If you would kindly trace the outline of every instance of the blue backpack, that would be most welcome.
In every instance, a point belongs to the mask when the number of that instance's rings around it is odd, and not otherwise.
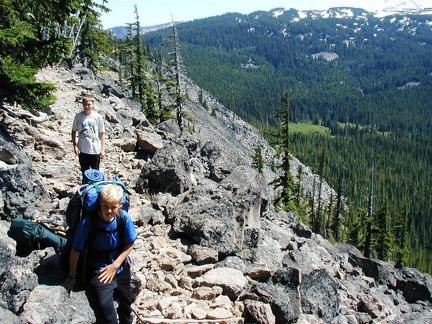
[[[129,206],[129,197],[130,193],[122,182],[120,178],[116,176],[111,180],[107,180],[107,176],[98,170],[90,169],[84,172],[82,184],[71,198],[66,210],[66,222],[69,230],[75,231],[82,218],[84,212],[91,212],[97,210],[99,206],[100,194],[103,187],[109,184],[115,184],[119,186],[123,189],[124,195],[122,199],[122,209],[128,212]]]
[[[128,211],[129,207],[129,197],[130,193],[122,182],[120,178],[116,176],[111,180],[107,180],[107,176],[98,170],[90,169],[84,172],[82,184],[70,199],[66,211],[66,217],[67,229],[66,231],[67,243],[61,254],[64,267],[67,269],[69,262],[69,257],[76,230],[83,217],[87,214],[92,214],[99,208],[100,193],[103,187],[109,184],[115,184],[119,186],[123,189],[124,195],[122,199],[122,210]],[[123,217],[118,223],[123,224]]]

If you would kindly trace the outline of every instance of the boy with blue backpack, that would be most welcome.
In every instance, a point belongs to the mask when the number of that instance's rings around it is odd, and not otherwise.
[[[75,285],[77,277],[78,263],[81,253],[87,252],[85,269],[86,273],[85,284],[87,294],[91,305],[95,312],[98,323],[132,323],[131,309],[130,268],[128,261],[128,256],[132,250],[137,236],[133,222],[130,216],[122,207],[123,189],[116,184],[108,184],[102,188],[100,194],[99,207],[96,211],[86,214],[76,229],[70,254],[69,276],[65,283],[65,288],[71,293]],[[114,304],[114,297],[117,297],[118,304],[117,313]]]

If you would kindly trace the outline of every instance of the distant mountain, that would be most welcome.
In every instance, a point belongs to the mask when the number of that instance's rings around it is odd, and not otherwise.
[[[405,13],[416,14],[432,14],[432,5],[429,0],[385,0],[381,3],[378,2],[375,9],[369,11],[378,17],[383,17],[395,14]],[[120,39],[126,38],[127,30],[125,26],[119,26],[107,29],[107,31],[111,33],[116,37]],[[168,23],[160,24],[151,26],[147,26],[141,27],[141,31],[143,34],[154,31],[167,28],[173,24],[170,22]],[[177,24],[182,22],[174,22]],[[332,10],[331,8],[328,10]]]
[[[390,9],[403,10],[416,8],[414,9],[424,9],[432,6],[431,2],[428,0],[384,0],[383,2],[384,8]]]
[[[384,16],[397,13],[401,14],[405,14],[410,13],[412,14],[416,13],[418,14],[423,13],[432,12],[432,3],[428,0],[385,0],[381,6],[376,10],[376,14],[380,16]]]
[[[112,27],[106,30],[117,38],[122,39],[126,37],[127,35],[127,27],[123,26]],[[149,32],[155,31],[167,28],[173,25],[172,24],[171,22],[169,23],[160,24],[158,25],[141,27],[140,31],[141,31],[142,34],[145,34]],[[176,24],[178,23],[180,22],[176,22]]]
[[[393,108],[403,105],[402,93],[390,94],[393,90],[402,88],[409,84],[420,84],[431,91],[432,51],[432,12],[423,9],[421,14],[397,14],[381,17],[362,9],[344,7],[325,10],[298,11],[294,9],[276,9],[269,12],[261,11],[245,15],[234,13],[179,24],[177,28],[188,75],[203,88],[210,91],[226,105],[246,119],[268,120],[274,107],[278,105],[278,96],[288,87],[291,93],[291,105],[298,120],[325,120],[329,118],[340,122],[348,120],[366,125],[376,124],[383,129],[393,129],[395,121],[389,121],[387,109],[376,111],[383,95],[395,101]],[[158,31],[145,34],[144,41],[152,47],[157,47],[163,34],[170,31]],[[420,106],[426,111],[429,104],[425,100]],[[331,107],[333,117],[329,116],[325,107]],[[416,91],[424,91],[424,87],[417,87]],[[406,118],[413,117],[411,111]],[[329,96],[323,97],[323,90]],[[304,105],[310,108],[304,112]],[[399,111],[405,110],[402,106]],[[430,127],[425,125],[422,129]]]

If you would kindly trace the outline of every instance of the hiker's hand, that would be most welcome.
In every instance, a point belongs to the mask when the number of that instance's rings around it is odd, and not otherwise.
[[[74,153],[77,155],[81,154],[80,153],[80,151],[77,145],[74,145]]]
[[[98,277],[101,283],[111,283],[114,278],[115,277],[117,268],[112,264],[109,265],[105,267],[100,270],[101,274]]]
[[[76,278],[68,277],[63,285],[66,289],[69,294],[70,296],[72,292],[76,282]]]

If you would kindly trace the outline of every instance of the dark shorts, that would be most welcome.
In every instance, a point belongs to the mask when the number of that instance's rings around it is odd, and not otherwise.
[[[99,170],[100,160],[100,154],[92,154],[80,153],[79,156],[79,161],[82,173],[89,169],[94,169]]]

